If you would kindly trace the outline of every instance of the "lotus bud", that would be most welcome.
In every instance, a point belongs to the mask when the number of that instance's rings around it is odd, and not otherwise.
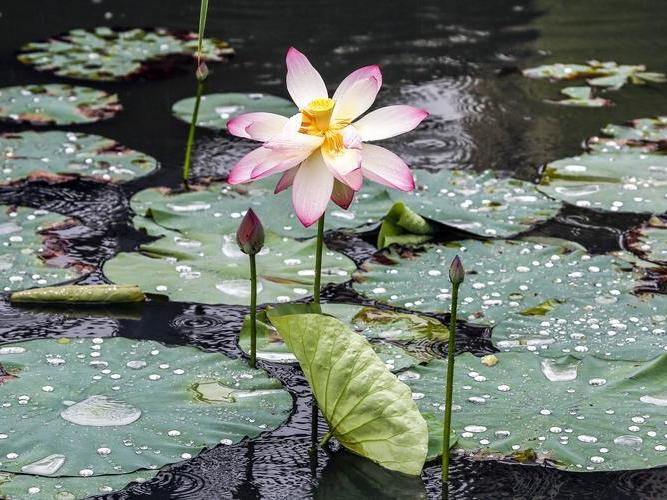
[[[449,277],[452,284],[456,286],[461,284],[464,280],[465,276],[465,271],[461,260],[458,254],[453,260],[450,267],[449,272]]]
[[[203,81],[208,77],[209,71],[207,66],[205,62],[203,60],[198,66],[196,70],[196,76],[197,80],[202,81]]]
[[[249,255],[255,255],[261,250],[264,244],[264,231],[260,220],[251,208],[249,208],[238,229],[236,235],[237,243],[241,251]]]

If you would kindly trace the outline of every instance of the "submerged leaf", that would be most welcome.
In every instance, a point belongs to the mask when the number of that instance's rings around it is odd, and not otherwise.
[[[141,302],[145,300],[144,293],[135,285],[112,285],[103,284],[99,285],[78,285],[38,288],[15,292],[10,296],[10,300],[15,303],[44,303],[65,302],[69,303],[73,302],[80,303],[128,303]]]
[[[313,314],[301,314],[275,317],[270,315],[271,320],[299,361],[320,408],[330,426],[330,432],[344,447],[389,469],[412,475],[421,474],[427,449],[428,434],[426,425],[411,397],[409,388],[390,373],[365,340],[349,331],[344,324],[332,317]]]

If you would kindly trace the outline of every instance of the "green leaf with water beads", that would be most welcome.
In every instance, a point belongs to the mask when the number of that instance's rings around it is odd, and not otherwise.
[[[445,311],[450,300],[451,287],[443,270],[447,268],[454,256],[459,254],[466,263],[466,284],[459,308],[462,318],[472,323],[493,326],[492,341],[501,349],[542,350],[546,355],[557,356],[565,350],[579,355],[594,352],[615,359],[649,359],[667,347],[667,316],[664,311],[667,306],[667,296],[660,295],[641,297],[633,293],[645,275],[627,252],[614,255],[590,255],[578,246],[568,244],[554,245],[523,241],[502,241],[486,242],[467,240],[454,245],[426,245],[422,252],[402,252],[396,249],[385,250],[376,260],[368,261],[355,276],[354,289],[368,297],[391,305],[432,312]],[[540,317],[525,312],[545,312]]]
[[[0,88],[0,118],[14,122],[44,125],[65,125],[91,123],[110,118],[122,109],[117,95],[88,87],[76,86],[65,84],[48,84],[44,85],[29,85]]]
[[[142,470],[128,474],[120,474],[105,476],[77,477],[51,477],[22,474],[16,474],[0,473],[0,495],[7,500],[21,500],[27,498],[34,500],[73,500],[106,494],[122,489],[134,482],[141,483],[153,478],[159,472],[155,470]]]
[[[568,97],[567,99],[553,100],[546,100],[545,102],[566,106],[583,107],[601,107],[610,106],[613,104],[611,100],[598,97],[594,97],[593,90],[591,87],[585,86],[577,86],[573,87],[568,87],[561,89],[560,93]]]
[[[77,267],[57,268],[68,263],[62,259],[60,238],[50,230],[71,227],[79,223],[60,215],[50,213],[46,211],[20,207],[14,208],[0,205],[0,243],[3,249],[0,259],[0,288],[5,291],[44,286],[70,280],[81,275]]]
[[[629,122],[625,125],[618,125],[610,124],[603,128],[602,132],[605,136],[622,140],[630,140],[652,142],[658,142],[667,141],[667,116],[660,116],[653,118],[636,119]]]
[[[0,135],[0,158],[3,168],[0,183],[9,183],[32,177],[50,180],[61,180],[71,176],[82,176],[104,181],[127,181],[150,173],[159,166],[154,158],[121,145],[115,141],[101,136],[81,133],[57,131],[37,132],[27,131],[15,133],[7,133]]]
[[[299,361],[319,406],[330,426],[330,433],[347,449],[371,460],[386,468],[411,475],[420,475],[423,466],[428,444],[427,426],[411,397],[409,388],[392,374],[374,352],[366,340],[350,331],[345,325],[333,317],[314,314],[300,314],[277,317],[272,316],[271,320]]]
[[[269,378],[263,371],[249,369],[244,361],[190,347],[168,347],[153,341],[139,341],[118,337],[105,339],[42,339],[0,346],[0,362],[9,372],[19,375],[2,385],[3,401],[10,404],[0,409],[3,416],[3,456],[0,471],[51,476],[100,476],[129,473],[141,469],[154,469],[183,460],[221,442],[230,444],[279,426],[291,411],[293,399],[277,380]],[[201,402],[196,395],[204,390],[215,395]],[[215,397],[224,389],[224,397]]]
[[[667,394],[664,383],[667,372],[667,354],[646,362],[612,361],[588,355],[580,360],[569,356],[553,359],[545,359],[532,353],[497,353],[499,363],[489,368],[471,354],[457,355],[455,373],[453,426],[457,433],[457,448],[480,457],[498,455],[508,457],[533,450],[538,460],[549,460],[560,468],[576,471],[641,469],[663,465],[667,456],[667,440],[664,436],[664,422],[667,418]],[[442,389],[446,365],[445,361],[437,360],[411,370],[417,375],[406,380],[421,411],[426,416],[436,416],[426,421],[432,426],[439,426],[431,434],[432,440],[440,439],[444,406]],[[439,443],[429,442],[430,459],[439,448]]]
[[[667,182],[667,156],[641,153],[628,152],[621,154],[587,154],[558,160],[547,164],[539,188],[545,194],[559,200],[581,207],[632,213],[661,213],[667,211],[667,198],[664,193]]]
[[[197,126],[218,130],[226,130],[228,120],[245,113],[254,112],[267,112],[288,117],[296,114],[298,110],[291,101],[273,95],[260,93],[219,93],[202,96],[199,109]],[[187,123],[191,121],[196,97],[191,97],[176,102],[172,107],[172,112],[175,117]]]
[[[93,303],[118,304],[144,302],[145,296],[137,285],[117,285],[99,284],[97,285],[74,285],[38,288],[15,292],[11,294],[10,299],[12,303]]]
[[[109,81],[122,80],[139,77],[151,72],[161,74],[173,69],[173,62],[180,62],[195,57],[198,41],[197,33],[170,31],[162,28],[148,29],[115,29],[107,27],[97,27],[90,30],[76,29],[43,41],[31,42],[21,48],[18,59],[22,63],[33,66],[36,70],[51,72],[59,76],[81,79]],[[203,42],[203,53],[205,61],[220,61],[234,52],[225,41],[213,38],[205,38]]]
[[[631,231],[625,235],[625,244],[627,248],[641,258],[658,264],[662,266],[667,266],[667,218],[653,216],[645,223]]]
[[[165,236],[153,242],[141,245],[138,253],[130,252],[121,253],[105,263],[103,271],[110,280],[117,283],[135,283],[146,293],[166,294],[170,300],[211,304],[247,304],[250,296],[250,274],[247,255],[239,250],[234,233],[226,234],[215,225],[215,220],[208,219],[209,227],[200,230],[197,226],[183,232],[163,230]],[[316,243],[314,239],[299,241],[267,232],[264,247],[257,257],[258,289],[258,303],[288,302],[312,294]],[[324,252],[323,269],[323,283],[341,283],[348,280],[355,267],[353,262],[341,254],[328,250]]]

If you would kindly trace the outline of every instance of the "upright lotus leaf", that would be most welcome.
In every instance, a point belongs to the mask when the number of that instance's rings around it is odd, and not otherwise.
[[[428,348],[447,341],[449,333],[447,327],[435,318],[414,314],[401,313],[391,310],[348,304],[325,303],[320,306],[309,304],[282,304],[258,314],[257,335],[257,358],[280,363],[296,363],[297,359],[287,346],[277,330],[271,323],[270,317],[294,314],[311,314],[320,312],[337,318],[355,332],[364,336],[390,371],[395,372],[434,358]],[[249,353],[251,336],[250,317],[246,315],[239,338],[239,346],[244,352]]]
[[[551,245],[525,241],[502,241],[486,242],[467,240],[455,245],[425,245],[423,252],[402,252],[394,248],[382,253],[376,261],[368,261],[355,276],[354,288],[369,298],[392,305],[424,311],[439,312],[446,310],[451,299],[451,287],[445,271],[456,254],[466,262],[466,285],[459,307],[461,316],[470,322],[494,327],[492,338],[500,349],[548,349],[551,356],[563,352],[584,353],[590,351],[622,359],[648,359],[667,346],[665,331],[667,320],[664,310],[667,300],[666,296],[640,297],[633,294],[644,274],[628,260],[628,254],[608,255],[590,255],[582,248],[569,244]]]
[[[44,125],[63,125],[91,123],[110,118],[122,109],[117,95],[88,87],[76,86],[65,84],[48,84],[44,85],[29,85],[0,88],[0,118],[14,122]]]
[[[39,71],[51,72],[58,76],[80,79],[108,81],[129,79],[149,75],[162,74],[173,68],[174,64],[194,57],[197,50],[198,38],[196,33],[171,31],[162,28],[148,29],[138,29],[99,27],[90,30],[76,29],[43,41],[31,42],[21,48],[18,59],[22,63],[33,66]],[[207,37],[203,42],[203,56],[206,61],[220,61],[234,52],[225,41]]]
[[[548,460],[561,469],[584,472],[589,471],[641,469],[664,465],[667,454],[667,441],[664,422],[667,418],[667,395],[664,382],[667,372],[667,353],[647,362],[613,361],[587,356],[580,360],[567,356],[555,359],[544,359],[531,353],[497,353],[498,363],[491,367],[484,365],[481,360],[468,353],[457,356],[455,370],[453,426],[457,433],[457,448],[476,456],[534,457],[538,460]],[[421,411],[430,425],[439,427],[431,434],[434,439],[441,436],[444,395],[442,390],[446,369],[445,361],[437,360],[413,369],[415,376],[406,380]],[[429,458],[434,456],[440,445],[431,441]]]
[[[263,93],[219,93],[201,96],[197,126],[218,130],[225,130],[230,119],[245,113],[254,112],[267,112],[289,117],[298,112],[293,103],[286,99]],[[172,112],[175,117],[187,123],[191,121],[195,101],[195,97],[191,97],[176,102],[172,107]]]
[[[383,248],[392,244],[411,245],[418,245],[426,242],[432,239],[434,229],[428,221],[405,205],[404,203],[399,201],[394,204],[385,217],[380,228],[377,241],[377,248]]]
[[[27,498],[31,500],[72,500],[107,494],[124,488],[133,482],[142,483],[157,475],[158,470],[141,470],[133,473],[104,476],[76,477],[57,477],[37,476],[26,474],[16,474],[0,473],[0,496],[7,500],[21,500]]]
[[[372,349],[366,340],[350,331],[345,325],[333,317],[313,313],[271,317],[271,320],[299,361],[319,406],[330,427],[329,434],[335,436],[344,447],[389,469],[412,475],[420,474],[423,466],[428,444],[427,426],[411,396],[410,389],[388,370]]]
[[[623,154],[588,154],[562,159],[549,163],[545,169],[539,187],[542,192],[556,199],[578,206],[620,212],[643,213],[661,213],[667,211],[667,198],[664,193],[667,182],[667,156],[662,155],[627,152]]]
[[[593,88],[586,86],[576,86],[574,87],[567,87],[560,90],[561,94],[565,95],[568,99],[552,100],[546,100],[545,102],[566,106],[583,107],[604,107],[614,105],[611,100],[594,96]]]
[[[0,346],[0,363],[17,377],[0,386],[3,402],[3,458],[0,471],[49,476],[101,476],[130,473],[142,469],[154,469],[186,459],[221,442],[230,444],[279,426],[291,411],[292,399],[277,380],[269,378],[263,371],[249,369],[244,361],[190,347],[168,347],[153,341],[140,341],[117,337],[104,339],[42,339]]]
[[[212,304],[248,304],[251,290],[250,275],[247,256],[239,250],[234,235],[221,232],[213,219],[207,228],[192,227],[192,231],[165,231],[167,235],[154,242],[140,246],[140,253],[128,252],[119,254],[105,263],[103,271],[110,280],[117,283],[135,283],[146,293],[157,293],[167,295],[171,300]],[[316,243],[314,239],[299,241],[267,232],[264,247],[257,257],[258,292],[258,303],[287,302],[312,294]],[[355,267],[353,262],[342,254],[325,250],[323,262],[323,282],[341,283],[348,280]]]
[[[492,170],[479,174],[457,170],[444,170],[433,173],[420,170],[413,171],[417,187],[410,193],[391,191],[390,196],[396,201],[401,201],[414,212],[421,216],[480,236],[507,237],[521,232],[554,216],[560,208],[560,204],[542,195],[532,183],[509,178],[499,179]]]
[[[118,304],[143,302],[146,298],[137,285],[118,285],[98,284],[96,285],[75,285],[37,288],[15,292],[11,294],[10,299],[12,303],[76,303],[91,304],[95,303]]]
[[[625,243],[628,249],[640,257],[649,261],[654,262],[663,266],[667,266],[667,218],[653,216],[645,223],[629,232],[625,237]]]
[[[0,244],[3,250],[0,256],[0,281],[2,290],[6,291],[45,286],[73,279],[81,274],[81,269],[74,266],[63,269],[58,268],[70,263],[62,257],[62,244],[56,236],[47,232],[51,229],[71,227],[77,223],[68,218],[42,210],[26,208],[12,208],[0,205]]]
[[[126,147],[111,139],[95,135],[72,132],[54,131],[40,132],[26,131],[15,133],[7,133],[0,135],[0,159],[2,166],[2,175],[0,183],[9,183],[30,177],[63,178],[70,176],[82,176],[104,181],[127,181],[148,174],[159,166],[154,158]]]

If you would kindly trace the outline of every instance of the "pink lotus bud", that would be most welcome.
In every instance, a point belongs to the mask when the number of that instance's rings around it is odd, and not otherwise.
[[[208,76],[209,72],[208,68],[205,62],[203,60],[198,66],[196,70],[196,76],[197,80],[201,81],[205,80]]]
[[[249,208],[238,229],[236,236],[238,245],[241,251],[249,255],[255,255],[262,249],[264,242],[264,231],[260,220],[251,208]]]
[[[465,271],[461,260],[458,255],[453,259],[449,271],[449,278],[453,285],[459,285],[464,282],[465,275]]]

